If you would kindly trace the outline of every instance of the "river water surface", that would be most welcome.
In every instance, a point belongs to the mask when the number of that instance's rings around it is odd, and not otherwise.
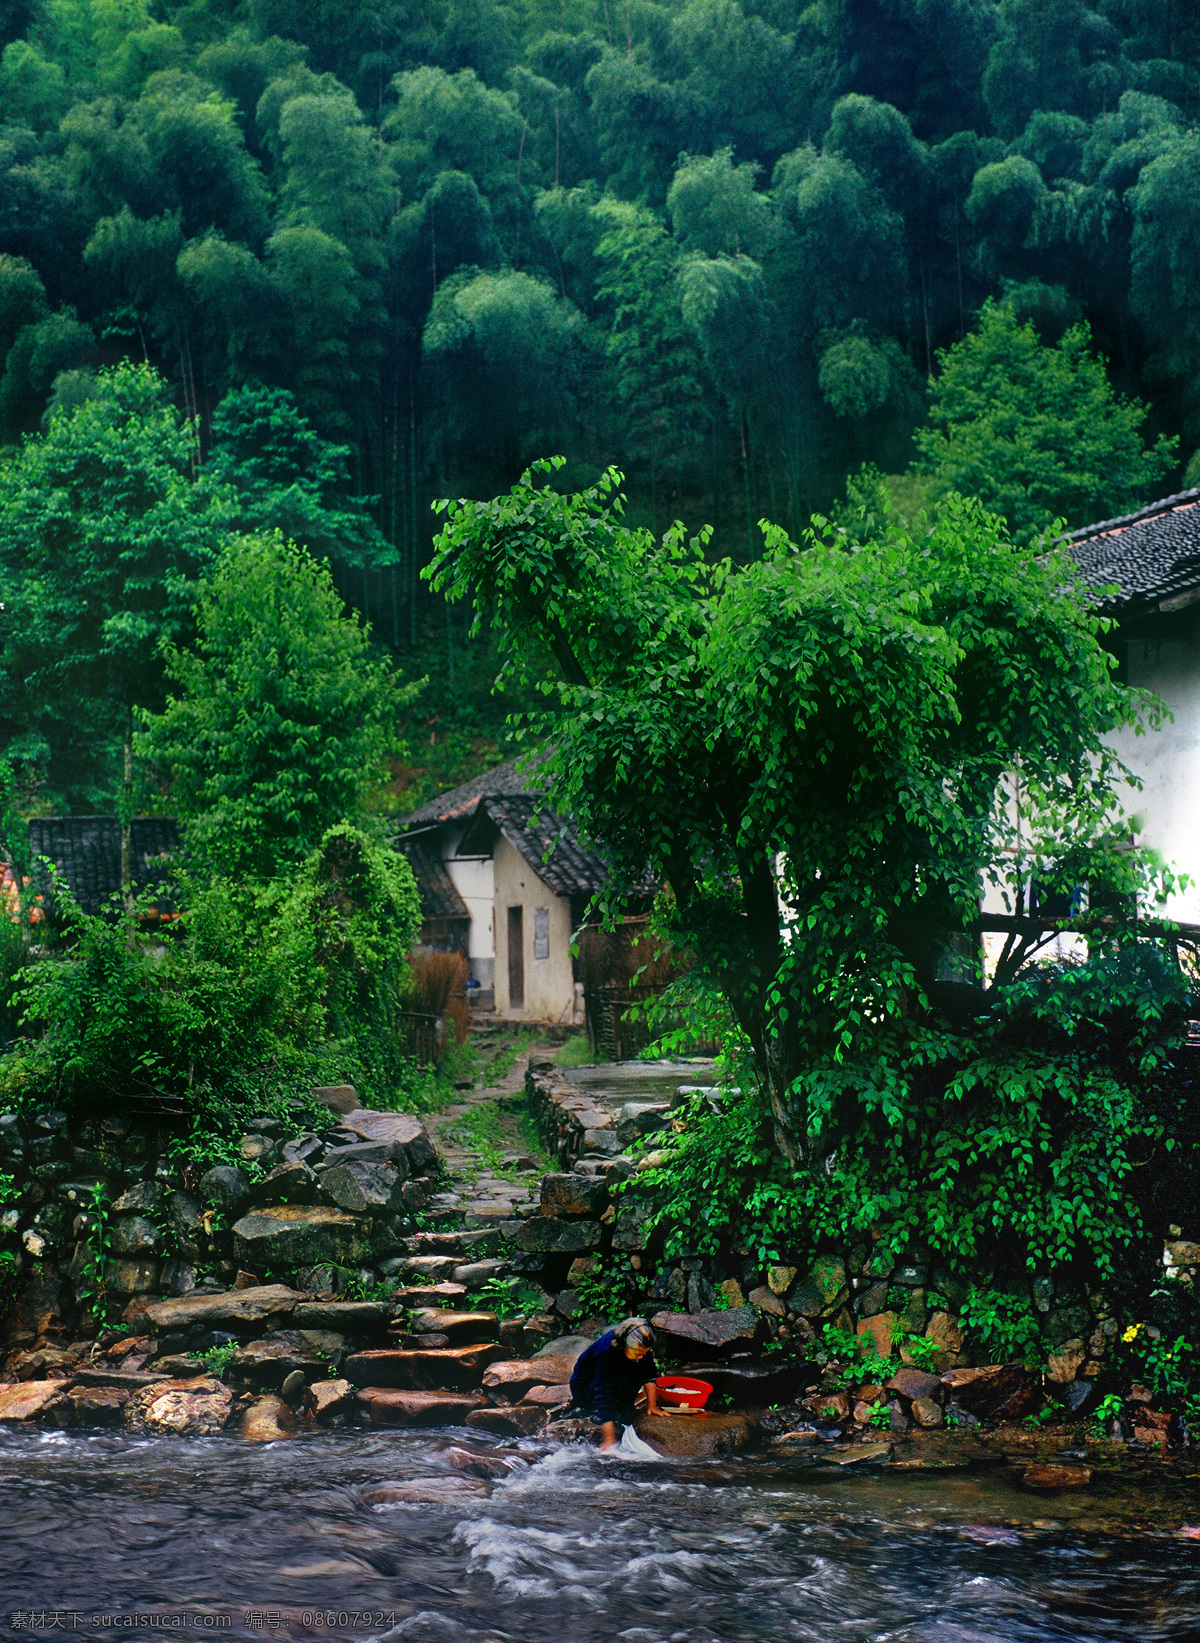
[[[344,1432],[251,1449],[235,1439],[177,1440],[16,1432],[0,1434],[0,1635],[56,1630],[112,1639],[155,1629],[217,1631],[234,1638],[372,1638],[388,1632],[414,1643],[590,1643],[619,1638],[624,1643],[1017,1643],[1200,1640],[1200,1540],[1183,1527],[1200,1522],[1192,1497],[1125,1483],[1039,1500],[1001,1470],[858,1474],[764,1457],[703,1465],[601,1460],[591,1449],[495,1445],[473,1433]],[[512,1469],[492,1484],[455,1468],[475,1465],[465,1448]],[[415,1479],[420,1500],[388,1499]]]

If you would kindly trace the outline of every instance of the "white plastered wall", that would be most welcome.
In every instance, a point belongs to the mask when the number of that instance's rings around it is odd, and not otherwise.
[[[467,951],[471,974],[485,990],[492,988],[495,950],[493,923],[494,901],[494,877],[491,857],[460,857],[455,853],[466,832],[466,823],[444,823],[437,831],[437,843],[450,879],[461,896],[470,917]]]
[[[501,1018],[572,1022],[575,1010],[575,983],[570,948],[572,929],[569,899],[555,894],[540,878],[510,842],[501,834],[497,839],[494,852],[495,1008]],[[508,909],[521,906],[524,964],[524,1006],[512,1006],[509,996],[508,935]],[[547,911],[547,957],[535,958],[535,914],[539,908]]]
[[[1114,739],[1114,747],[1122,761],[1143,781],[1142,791],[1126,789],[1122,795],[1129,815],[1139,818],[1138,843],[1153,850],[1194,882],[1183,892],[1169,899],[1164,909],[1167,917],[1189,923],[1200,923],[1200,648],[1180,638],[1157,642],[1129,641],[1126,647],[1127,683],[1150,691],[1162,699],[1173,715],[1158,731],[1151,730],[1140,736],[1125,730]]]

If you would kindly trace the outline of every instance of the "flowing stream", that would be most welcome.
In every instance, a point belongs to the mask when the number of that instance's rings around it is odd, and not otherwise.
[[[414,1643],[760,1643],[1029,1643],[1200,1639],[1200,1534],[1196,1487],[1098,1479],[1087,1492],[1038,1499],[1000,1469],[854,1475],[833,1466],[760,1457],[702,1465],[602,1460],[592,1449],[502,1444],[465,1433],[362,1432],[324,1435],[253,1449],[232,1438],[177,1440],[12,1431],[0,1435],[0,1633],[18,1638],[33,1630],[117,1638],[152,1629],[216,1631],[235,1638],[372,1638],[388,1632]]]

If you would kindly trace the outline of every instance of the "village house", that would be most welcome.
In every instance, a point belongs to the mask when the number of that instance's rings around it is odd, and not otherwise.
[[[491,1007],[504,1019],[584,1024],[583,984],[577,956],[572,954],[572,937],[583,922],[589,902],[610,881],[607,866],[596,852],[584,846],[572,824],[543,805],[536,783],[536,765],[526,757],[503,764],[429,802],[406,818],[394,842],[411,863],[420,893],[424,918],[421,939],[429,947],[466,952],[469,963],[473,1004]],[[630,909],[642,910],[646,893],[630,898]]]
[[[121,889],[121,825],[115,814],[33,818],[29,823],[29,844],[37,883],[48,916],[53,919],[61,914],[55,900],[53,867],[84,913],[94,914],[112,906]],[[172,817],[135,817],[131,823],[131,876],[134,893],[156,887],[166,875],[168,858],[181,848],[180,824]]]
[[[1112,743],[1123,762],[1143,783],[1141,790],[1127,789],[1125,803],[1131,819],[1136,819],[1138,841],[1188,877],[1190,884],[1170,899],[1163,912],[1179,923],[1200,927],[1200,488],[1161,499],[1128,515],[1095,523],[1069,534],[1063,541],[1084,587],[1099,596],[1099,608],[1119,623],[1106,642],[1117,652],[1121,682],[1149,691],[1162,700],[1172,715],[1158,730],[1139,735],[1123,730]]]

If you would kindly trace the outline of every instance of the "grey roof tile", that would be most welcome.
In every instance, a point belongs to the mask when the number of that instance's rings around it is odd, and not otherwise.
[[[51,875],[40,858],[48,858],[58,868],[84,912],[96,914],[120,892],[120,824],[116,815],[100,815],[36,818],[29,822],[29,841],[39,884],[49,912],[55,912]],[[180,849],[182,840],[177,819],[164,817],[136,817],[131,824],[132,876],[135,891],[152,886],[166,877],[166,858]]]
[[[418,826],[433,824],[466,815],[482,796],[491,795],[525,794],[538,791],[533,769],[540,760],[538,754],[524,754],[519,757],[496,766],[469,781],[439,795],[399,822],[400,831],[406,831]]]
[[[545,806],[535,795],[498,796],[481,798],[472,828],[459,847],[468,851],[472,834],[480,827],[480,818],[485,817],[508,839],[548,887],[557,894],[565,896],[590,895],[613,885],[613,872],[602,853],[583,845],[573,824]],[[657,887],[649,880],[627,888],[626,893],[636,896],[652,895]]]
[[[1093,591],[1106,590],[1100,602],[1104,608],[1142,608],[1200,584],[1200,487],[1169,496],[1127,515],[1095,523],[1065,535],[1059,542],[1078,568],[1080,584]]]
[[[451,878],[439,851],[425,834],[398,839],[396,847],[404,853],[413,871],[420,897],[422,912],[425,920],[448,919],[460,919],[468,922],[471,914]]]

